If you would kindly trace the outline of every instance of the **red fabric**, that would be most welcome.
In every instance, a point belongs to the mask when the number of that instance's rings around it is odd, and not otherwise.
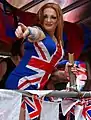
[[[12,38],[10,38],[10,37],[6,35],[6,30],[5,26],[6,28],[5,23],[5,19],[7,22],[8,20],[10,24],[11,22],[11,26],[13,22],[12,16],[9,16],[5,15],[3,11],[2,10],[1,8],[0,10],[0,41],[4,42],[8,44],[10,44],[12,42]]]
[[[81,26],[76,25],[78,24],[67,22],[65,20],[64,25],[64,32],[66,33],[68,41],[67,48],[69,53],[74,53],[74,58],[77,59],[78,59],[78,58],[80,55],[82,51],[84,43],[83,32],[83,30],[79,27]]]
[[[23,23],[27,26],[29,26],[30,24],[30,26],[37,23],[37,18],[35,13],[25,12],[22,11],[18,9],[14,12],[15,15],[19,17],[19,22]]]
[[[7,28],[9,29],[10,26],[10,28],[12,33],[14,34],[15,26],[13,14],[6,15],[2,9],[0,9],[0,41],[1,41],[8,44],[11,44],[17,39],[14,35],[13,37],[9,34],[11,33],[7,34],[8,33],[8,29],[7,31],[6,27],[7,24],[8,26]],[[16,9],[17,10],[13,11],[14,15],[18,16],[19,18],[19,22],[21,22],[28,26],[30,25],[30,26],[37,23],[37,19],[36,14],[27,12],[24,12],[20,10]]]

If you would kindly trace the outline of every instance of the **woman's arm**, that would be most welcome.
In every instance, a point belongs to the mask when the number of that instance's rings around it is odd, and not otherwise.
[[[42,29],[36,26],[33,27],[28,27],[29,31],[29,36],[28,37],[30,42],[34,42],[42,40],[46,37],[45,36],[44,32],[41,30]]]
[[[19,23],[19,25],[16,30],[15,33],[18,38],[24,38],[28,37],[30,42],[33,42],[42,40],[46,37],[45,36],[44,32],[41,30],[42,29],[36,26],[32,27],[28,27],[21,23]]]

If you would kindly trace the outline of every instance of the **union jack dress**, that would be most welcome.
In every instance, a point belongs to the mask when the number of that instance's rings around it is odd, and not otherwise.
[[[47,83],[50,76],[54,68],[63,57],[63,48],[58,43],[57,45],[47,33],[46,36],[42,41],[32,43],[28,41],[25,42],[25,52],[24,56],[19,64],[12,72],[9,76],[6,82],[6,87],[7,89],[11,89],[28,90],[32,90],[43,89],[46,83]]]

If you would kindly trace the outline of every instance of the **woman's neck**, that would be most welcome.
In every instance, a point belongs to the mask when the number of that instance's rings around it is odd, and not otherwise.
[[[55,43],[57,43],[57,39],[54,35],[52,38]]]
[[[55,36],[54,35],[54,32],[48,32],[51,37]]]
[[[57,43],[57,39],[54,34],[54,32],[49,32],[49,34],[55,43]]]

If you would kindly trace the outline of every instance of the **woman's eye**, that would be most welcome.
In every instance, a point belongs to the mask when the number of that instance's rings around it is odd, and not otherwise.
[[[55,19],[58,17],[53,16],[50,18]]]
[[[48,16],[46,15],[44,15],[44,18],[48,18]]]
[[[56,16],[52,16],[44,15],[43,17],[45,18],[43,19],[48,18],[53,19],[57,19],[57,17]]]

